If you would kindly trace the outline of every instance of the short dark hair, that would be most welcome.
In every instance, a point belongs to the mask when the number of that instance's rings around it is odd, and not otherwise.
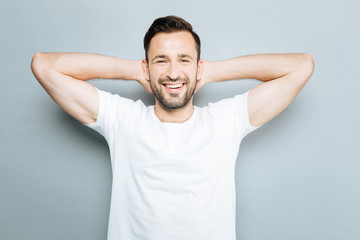
[[[184,31],[191,33],[194,39],[196,44],[196,48],[198,55],[197,61],[198,60],[199,62],[200,56],[200,52],[201,44],[199,36],[194,32],[191,24],[183,19],[179,17],[175,16],[167,16],[165,17],[157,18],[152,24],[146,33],[144,37],[144,43],[145,55],[147,62],[148,60],[148,55],[147,55],[150,44],[151,39],[157,34],[160,33],[170,33]]]

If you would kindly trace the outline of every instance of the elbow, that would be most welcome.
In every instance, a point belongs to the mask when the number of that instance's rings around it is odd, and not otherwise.
[[[46,71],[46,69],[49,69],[49,64],[46,58],[46,53],[45,53],[38,52],[33,55],[31,63],[31,69],[34,75],[38,81],[42,81],[40,80],[44,79],[44,75]]]
[[[31,65],[31,69],[35,77],[38,78],[38,76],[39,76],[41,72],[42,64],[43,53],[38,52],[34,54],[32,58]]]
[[[310,54],[304,53],[297,55],[296,67],[294,68],[295,72],[294,73],[299,77],[296,79],[300,80],[302,86],[303,86],[308,82],[312,75],[314,71],[315,66],[313,58]]]
[[[38,52],[34,54],[32,58],[31,65],[31,67],[32,71],[36,71],[39,68],[43,53],[39,52]]]
[[[301,68],[304,74],[308,75],[308,78],[310,78],[314,71],[315,67],[314,59],[313,58],[310,54],[304,53],[302,55]]]

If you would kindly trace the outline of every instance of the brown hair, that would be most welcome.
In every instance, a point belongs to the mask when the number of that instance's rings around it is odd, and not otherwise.
[[[157,34],[160,33],[169,33],[182,31],[186,31],[192,34],[193,37],[196,43],[196,48],[198,55],[198,62],[200,58],[200,50],[201,44],[199,36],[193,31],[192,25],[183,19],[179,17],[175,16],[165,16],[167,17],[162,17],[155,20],[154,21],[146,33],[144,37],[144,42],[145,56],[147,61],[148,61],[148,57],[147,55],[150,44],[151,39]]]

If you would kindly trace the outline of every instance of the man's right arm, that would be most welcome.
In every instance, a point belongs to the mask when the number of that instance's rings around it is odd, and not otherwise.
[[[125,60],[117,58],[87,53],[37,53],[33,56],[31,67],[34,74],[38,81],[54,101],[69,114],[84,124],[90,124],[96,121],[98,113],[99,100],[96,88],[90,84],[85,80],[96,79],[112,79],[135,80],[139,81],[147,91],[151,91],[148,82],[144,79],[141,69],[141,61],[135,61]]]

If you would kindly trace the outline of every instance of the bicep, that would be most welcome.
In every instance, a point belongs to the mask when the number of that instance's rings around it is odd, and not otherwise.
[[[264,124],[276,116],[287,107],[296,96],[296,91],[291,91],[287,89],[282,91],[282,88],[287,88],[278,82],[264,82],[250,90],[248,98],[248,111],[250,124],[253,126],[260,126]]]
[[[298,71],[271,81],[264,82],[253,88],[250,92],[248,98],[248,106],[249,120],[252,126],[259,126],[264,124],[276,116],[281,112],[293,101],[296,96],[305,85],[310,78],[313,71],[313,65],[304,66],[298,69]]]
[[[38,80],[43,87],[53,100],[65,111],[73,117],[85,124],[89,124],[95,122],[97,117],[99,104],[99,99],[97,89],[93,86],[85,81],[75,79],[66,75],[60,73],[52,70],[44,71],[33,69],[35,75]]]

